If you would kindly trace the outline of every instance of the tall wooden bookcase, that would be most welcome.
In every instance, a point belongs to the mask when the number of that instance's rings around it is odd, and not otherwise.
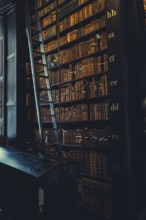
[[[34,2],[34,6],[38,8],[41,22],[50,79],[58,126],[61,132],[61,145],[63,153],[65,159],[74,159],[79,161],[80,167],[80,173],[78,183],[78,202],[80,206],[90,210],[106,219],[110,218],[115,220],[128,219],[137,219],[144,207],[139,200],[142,194],[141,185],[138,180],[143,183],[143,174],[144,166],[142,158],[143,151],[143,142],[140,141],[145,139],[143,133],[143,123],[141,103],[144,93],[143,70],[146,69],[143,61],[145,56],[144,49],[145,48],[143,34],[144,25],[142,5],[142,1],[106,0],[76,0],[72,1],[62,0],[51,1],[39,0]],[[50,119],[49,111],[44,106],[44,113],[43,122],[46,126],[45,136],[46,146],[50,155],[55,152],[53,145],[50,149],[47,145],[50,141],[54,142],[51,130],[52,126]],[[32,123],[34,130],[34,143],[38,138],[37,126]],[[46,96],[45,91],[41,90],[41,96],[45,101]],[[43,78],[38,81],[38,86],[43,87]],[[141,39],[138,39],[137,30]],[[31,92],[28,97],[31,101]],[[139,71],[139,78],[136,76]],[[32,112],[32,105],[29,111]]]

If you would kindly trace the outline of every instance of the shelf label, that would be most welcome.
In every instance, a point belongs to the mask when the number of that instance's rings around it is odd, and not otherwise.
[[[110,111],[119,111],[119,103],[114,103],[112,104],[110,109],[112,110]]]
[[[108,38],[109,40],[115,38],[115,32],[110,33],[108,34]]]
[[[118,80],[114,80],[110,82],[110,86],[117,86],[118,84]]]
[[[111,9],[111,10],[107,12],[107,19],[109,19],[116,16],[117,15],[117,11],[113,9]]]
[[[113,55],[109,56],[109,62],[111,63],[115,62],[116,55]]]
[[[118,134],[112,134],[111,137],[112,140],[119,140],[120,139],[120,135]]]
[[[120,135],[118,134],[112,134],[108,136],[108,139],[115,140],[120,140]]]

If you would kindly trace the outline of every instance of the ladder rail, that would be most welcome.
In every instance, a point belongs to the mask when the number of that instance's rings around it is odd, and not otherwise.
[[[28,18],[29,16],[28,5],[27,3],[26,10],[26,30],[28,41],[29,52],[30,58],[31,69],[33,85],[34,89],[34,93],[36,108],[38,123],[39,132],[40,138],[40,140],[43,144],[44,142],[44,136],[42,130],[43,130],[42,127],[42,123],[40,111],[38,95],[37,86],[37,84],[35,76],[35,69],[33,53],[33,46],[31,33],[30,22]]]

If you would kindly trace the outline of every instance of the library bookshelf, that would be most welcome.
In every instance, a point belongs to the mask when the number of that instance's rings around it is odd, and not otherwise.
[[[127,137],[128,129],[126,120],[128,108],[126,104],[128,87],[128,76],[127,51],[125,37],[126,33],[124,11],[126,7],[122,1],[104,0],[75,0],[71,1],[63,0],[39,0],[34,2],[34,7],[38,8],[39,22],[41,22],[43,40],[47,63],[49,78],[51,85],[51,90],[57,123],[60,134],[60,142],[62,150],[63,159],[78,161],[79,167],[79,177],[77,181],[78,199],[78,204],[86,209],[90,210],[105,219],[122,219],[127,215],[121,210],[127,210],[129,200],[125,202],[126,194],[125,186],[127,179],[127,174],[125,160],[127,164],[127,152],[128,144]],[[43,73],[43,68],[39,65],[35,71],[40,72],[37,82],[39,89],[39,99],[44,102],[43,109],[42,120],[45,127],[44,134],[46,153],[51,157],[56,157],[56,150],[53,145],[55,141],[47,92],[44,88],[46,82]],[[36,144],[39,140],[39,135],[36,115],[32,93],[30,88],[27,94],[28,120],[32,128],[30,133],[31,141]],[[29,88],[31,87],[30,67],[27,63],[27,75]],[[32,20],[31,25],[36,29],[37,21],[32,13]],[[41,57],[38,55],[38,62],[41,62]],[[35,40],[39,40],[34,33]],[[118,213],[122,213],[120,217]]]

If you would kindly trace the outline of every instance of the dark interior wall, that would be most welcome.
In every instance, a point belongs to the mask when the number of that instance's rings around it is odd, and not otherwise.
[[[129,174],[127,169],[128,184],[132,186],[130,188],[132,196],[131,197],[129,209],[134,214],[133,219],[139,219],[139,216],[143,209],[145,209],[146,200],[145,187],[145,176],[144,172],[145,168],[144,162],[146,157],[145,151],[145,147],[146,141],[144,136],[143,127],[144,120],[142,106],[142,100],[146,91],[146,44],[144,28],[144,20],[143,1],[137,0],[132,1],[130,0],[126,0],[121,3],[126,5],[127,9],[125,13],[125,23],[126,23],[124,31],[125,33],[125,41],[127,49],[127,55],[128,85],[127,96],[128,100],[126,104],[127,106],[127,112],[129,127],[129,146],[131,146],[127,148],[127,162],[129,159],[131,169]],[[127,186],[127,195],[129,189]],[[126,92],[125,95],[126,98]]]

